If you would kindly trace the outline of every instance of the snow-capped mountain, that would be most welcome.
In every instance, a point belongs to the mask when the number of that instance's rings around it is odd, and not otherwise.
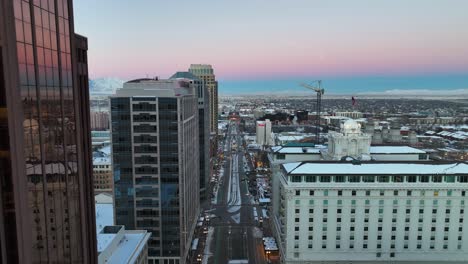
[[[93,95],[110,95],[115,94],[115,90],[119,88],[122,88],[123,84],[126,81],[116,78],[97,78],[99,79],[90,80],[89,83],[90,94]]]

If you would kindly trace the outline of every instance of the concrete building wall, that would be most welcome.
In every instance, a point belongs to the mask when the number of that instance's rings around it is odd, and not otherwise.
[[[313,183],[299,182],[292,182],[286,179],[283,174],[275,173],[274,186],[274,224],[281,247],[283,263],[358,263],[376,263],[380,262],[407,263],[414,261],[416,263],[462,263],[467,259],[468,242],[466,238],[468,234],[468,224],[465,220],[466,192],[468,175],[456,177],[454,182],[433,182],[432,177],[440,177],[427,175],[429,182],[402,183],[326,183]]]
[[[378,161],[415,161],[420,160],[419,154],[372,154],[372,158],[373,158]],[[427,160],[427,158],[423,159],[426,160]]]

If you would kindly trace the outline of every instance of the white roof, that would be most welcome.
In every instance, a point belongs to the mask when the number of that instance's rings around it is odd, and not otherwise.
[[[463,174],[468,174],[468,164],[463,163],[453,164],[428,164],[406,163],[364,163],[360,165],[355,165],[348,163],[302,163],[297,162],[295,163],[282,164],[283,166],[288,173],[293,175],[304,174],[376,174],[374,175],[383,174]]]
[[[111,165],[111,158],[109,157],[97,157],[93,158],[93,165]]]
[[[134,253],[142,249],[146,243],[149,236],[145,239],[148,233],[133,233],[132,234],[126,233],[124,237],[118,247],[113,253],[109,259],[108,263],[130,263],[130,258],[135,257]]]
[[[101,252],[105,250],[116,236],[116,234],[99,234],[98,232],[97,237],[97,242],[98,252]]]
[[[111,153],[111,146],[109,145],[104,147],[103,147],[97,150],[101,152],[102,152],[107,155],[110,155]]]
[[[272,148],[274,152],[284,154],[298,154],[309,153],[320,154],[320,150],[322,150],[318,148],[306,147],[283,147],[275,148],[277,147],[273,148]]]
[[[305,136],[301,135],[289,135],[287,136],[278,136],[278,139],[281,141],[294,141],[301,140],[305,138]]]
[[[111,194],[105,193],[101,193],[96,195],[95,196],[95,203],[98,204],[112,204],[113,202],[113,198]]]
[[[114,213],[113,204],[111,203],[97,203],[95,204],[96,216],[96,230],[98,234],[105,226],[110,226],[114,225]]]
[[[373,154],[422,154],[426,153],[425,151],[410,147],[406,146],[371,146],[370,149],[370,153]]]

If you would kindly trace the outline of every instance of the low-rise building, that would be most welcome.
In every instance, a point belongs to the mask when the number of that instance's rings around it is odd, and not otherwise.
[[[93,171],[94,185],[94,189],[95,193],[107,192],[111,193],[113,189],[113,176],[111,162],[111,158],[108,156],[104,156],[100,157],[93,157]]]
[[[125,230],[125,226],[105,226],[97,236],[98,246],[98,264],[112,264],[116,263],[123,264],[139,264],[148,263],[148,241],[151,235],[152,234],[144,230]]]
[[[351,111],[353,112],[336,112],[334,113],[336,117],[337,116],[351,118],[356,119],[365,117],[364,116],[362,112],[355,111]]]
[[[104,227],[107,226],[111,226],[115,224],[114,221],[114,211],[113,198],[111,194],[105,193],[101,193],[96,195],[95,196],[95,205],[96,227],[96,234],[99,234]]]

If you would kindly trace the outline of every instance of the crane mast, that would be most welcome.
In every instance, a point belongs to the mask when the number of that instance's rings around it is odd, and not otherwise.
[[[301,85],[302,87],[315,91],[317,95],[316,102],[316,118],[315,122],[316,130],[316,135],[315,142],[316,144],[320,144],[320,123],[321,111],[322,95],[323,95],[325,91],[322,87],[322,82],[321,80],[317,80],[311,83],[311,85],[303,83]]]

